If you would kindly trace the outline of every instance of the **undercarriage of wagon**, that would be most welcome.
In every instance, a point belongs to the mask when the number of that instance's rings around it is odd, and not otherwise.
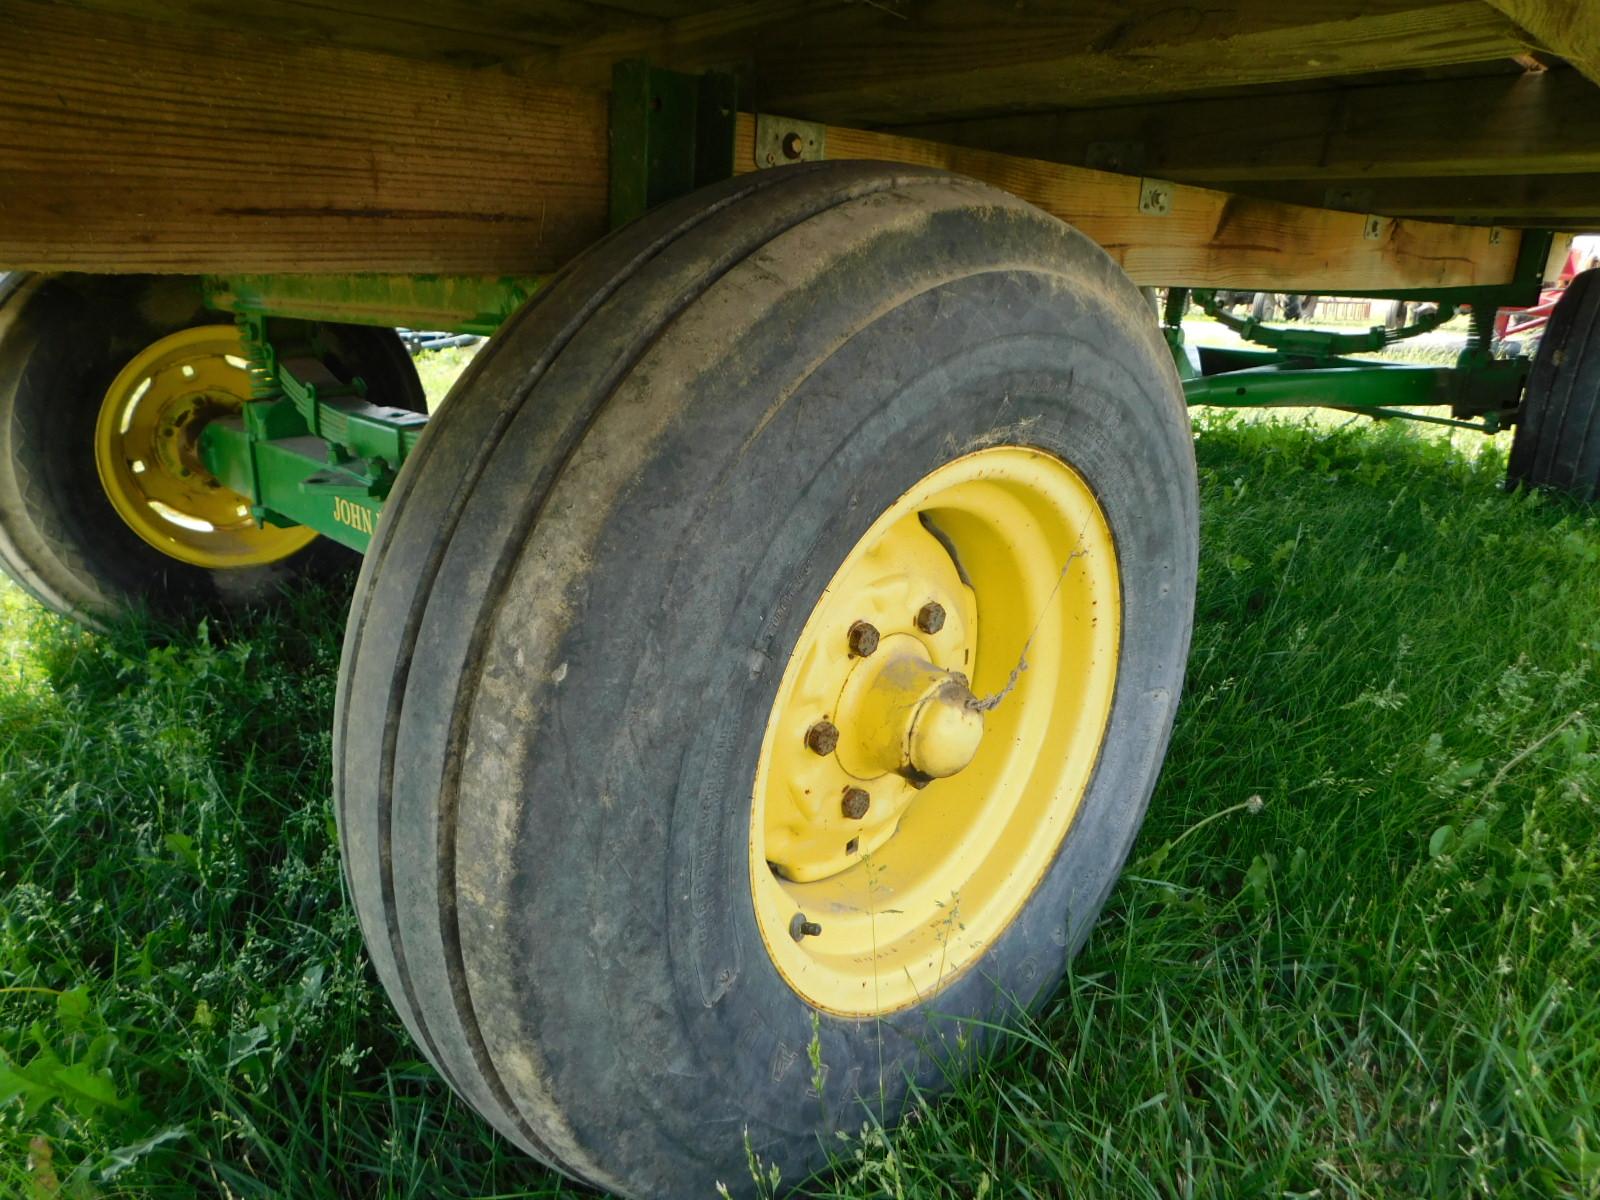
[[[698,1196],[746,1175],[747,1152],[797,1178],[826,1161],[829,1132],[860,1115],[891,1123],[914,1090],[942,1087],[1057,982],[1092,927],[1138,830],[1178,707],[1193,616],[1199,533],[1189,405],[1313,406],[1511,434],[1510,484],[1600,497],[1600,278],[1580,236],[1600,229],[1600,16],[1586,0],[1230,0],[1214,5],[878,0],[503,0],[497,3],[14,1],[0,60],[0,566],[43,604],[97,626],[128,610],[246,609],[292,582],[359,572],[338,683],[334,792],[346,876],[376,972],[420,1049],[460,1096],[515,1145],[568,1174],[627,1196]],[[485,336],[487,344],[432,414],[395,327]],[[1446,360],[1403,364],[1384,352],[1466,320]],[[1355,299],[1370,320],[1323,328],[1314,315]],[[1226,344],[1191,344],[1189,313],[1232,335]],[[547,870],[552,830],[571,869]]]

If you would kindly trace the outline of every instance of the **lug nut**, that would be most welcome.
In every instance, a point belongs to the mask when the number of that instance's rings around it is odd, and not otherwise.
[[[851,654],[860,657],[867,657],[874,653],[879,644],[880,636],[876,628],[866,621],[857,621],[850,626],[848,633],[848,643]]]
[[[798,942],[809,936],[817,936],[821,934],[823,928],[817,922],[808,921],[804,913],[796,913],[790,922],[790,932],[793,939]]]
[[[946,613],[942,606],[936,602],[930,601],[921,607],[916,615],[915,622],[917,629],[926,634],[936,634],[944,627]]]
[[[866,815],[870,807],[871,798],[869,793],[864,789],[852,786],[845,789],[842,797],[841,806],[842,815],[849,820],[860,820]]]
[[[838,728],[827,720],[820,720],[812,725],[807,731],[805,738],[806,744],[814,753],[824,756],[834,753],[840,737]]]

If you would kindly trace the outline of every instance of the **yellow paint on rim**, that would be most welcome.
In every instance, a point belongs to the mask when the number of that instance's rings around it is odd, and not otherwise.
[[[1061,459],[1033,447],[999,446],[970,453],[929,473],[876,520],[850,552],[816,604],[790,656],[768,721],[753,791],[750,861],[754,909],[769,955],[789,985],[810,1004],[837,1014],[864,1018],[894,1011],[927,999],[975,964],[1006,930],[1053,862],[1092,776],[1111,710],[1120,645],[1121,605],[1116,547],[1104,515],[1086,481]],[[871,652],[850,631],[861,622],[878,634]]]
[[[205,469],[198,452],[199,432],[210,419],[237,414],[251,396],[241,336],[232,326],[216,325],[185,329],[158,340],[136,355],[113,380],[102,402],[95,430],[95,457],[102,488],[118,515],[142,540],[171,557],[204,568],[237,568],[273,563],[303,548],[318,535],[311,528],[259,526],[249,512],[249,499],[225,487]]]

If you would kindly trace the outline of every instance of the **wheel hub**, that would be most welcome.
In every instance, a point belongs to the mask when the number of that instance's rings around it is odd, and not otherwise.
[[[893,772],[915,785],[954,775],[972,761],[983,735],[983,716],[963,674],[940,667],[928,659],[929,648],[917,637],[901,633],[884,640],[877,654],[856,664],[842,690],[837,708],[841,739],[837,752],[841,766],[857,778],[874,780]]]
[[[238,414],[250,397],[250,382],[239,332],[228,326],[207,325],[180,331],[151,344],[128,363],[108,388],[96,423],[95,452],[101,487],[119,518],[143,540],[170,557],[201,567],[226,568],[267,564],[297,552],[317,536],[314,530],[259,525],[246,498],[225,487],[205,468],[199,453],[199,435],[209,421]]]
[[[1005,445],[975,452],[933,471],[880,516],[856,544],[818,600],[792,651],[769,718],[754,789],[750,865],[757,919],[774,962],[793,988],[815,1006],[846,1014],[877,1014],[917,1002],[976,960],[1004,929],[1054,858],[1097,760],[1114,690],[1120,634],[1120,599],[1115,544],[1092,492],[1073,468],[1041,450]]]

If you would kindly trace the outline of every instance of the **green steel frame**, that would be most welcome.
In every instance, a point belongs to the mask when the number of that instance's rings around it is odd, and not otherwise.
[[[303,320],[404,327],[488,336],[502,325],[545,283],[542,277],[351,275],[308,276],[244,275],[205,278],[202,282],[205,301],[211,308],[236,314],[295,318]]]
[[[1495,432],[1516,419],[1530,364],[1523,358],[1495,358],[1491,342],[1494,315],[1503,307],[1527,307],[1537,303],[1554,234],[1529,230],[1524,236],[1511,283],[1494,287],[1416,291],[1373,292],[1372,298],[1425,300],[1438,304],[1435,314],[1394,332],[1380,327],[1357,333],[1278,328],[1225,314],[1209,291],[1191,293],[1203,309],[1245,339],[1267,347],[1266,351],[1187,346],[1181,322],[1191,294],[1183,289],[1170,290],[1162,318],[1164,334],[1176,362],[1188,404],[1243,407],[1318,406]],[[1471,327],[1467,343],[1452,367],[1417,366],[1353,359],[1346,356],[1376,350],[1435,329],[1464,306],[1471,310]],[[1450,418],[1406,410],[1423,407],[1449,407]]]
[[[256,521],[280,525],[304,525],[364,552],[374,531],[379,510],[400,465],[419,441],[427,416],[369,402],[364,380],[341,381],[325,366],[316,323],[246,313],[237,317],[249,359],[253,395],[240,416],[213,420],[201,432],[199,449],[204,466],[223,484],[249,500]]]

